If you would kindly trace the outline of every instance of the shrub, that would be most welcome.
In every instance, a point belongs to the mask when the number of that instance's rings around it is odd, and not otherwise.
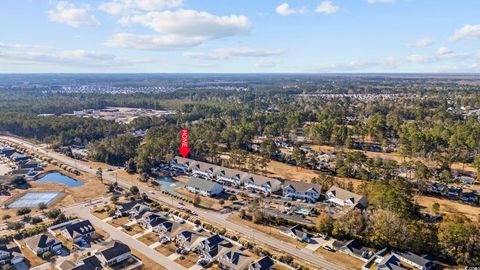
[[[11,216],[7,214],[3,215],[2,218],[3,220],[7,220],[7,219],[11,218]]]
[[[40,210],[43,210],[47,208],[47,204],[46,204],[42,202],[43,203],[39,203],[38,205],[38,209]]]
[[[23,207],[25,208],[21,208],[17,209],[17,214],[18,216],[25,215],[31,212],[31,209],[29,208]]]

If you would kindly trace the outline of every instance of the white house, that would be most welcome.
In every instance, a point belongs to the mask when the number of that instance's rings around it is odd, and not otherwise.
[[[130,258],[132,256],[130,248],[126,245],[119,241],[113,240],[115,241],[110,242],[105,248],[98,252],[97,257],[99,258],[103,265],[107,266],[111,266],[126,260]]]
[[[197,161],[191,159],[185,158],[178,156],[177,156],[171,160],[170,164],[171,168],[184,172],[186,172],[190,170],[193,165],[197,163]]]
[[[291,237],[298,240],[302,242],[310,242],[310,236],[308,230],[301,225],[299,224],[297,224],[287,230],[285,233]]]
[[[292,199],[296,199],[307,200],[310,202],[314,202],[318,200],[320,196],[320,190],[321,192],[320,186],[303,182],[285,181],[283,185],[282,193],[284,197],[287,197]]]
[[[88,239],[94,232],[95,234],[95,229],[89,220],[83,220],[66,225],[62,230],[61,233],[63,235],[68,239],[74,242],[77,242],[83,239]]]
[[[25,238],[25,243],[28,248],[33,251],[36,255],[40,255],[48,251],[52,252],[61,248],[62,244],[58,239],[51,235],[46,233],[42,233],[31,237],[26,239]]]
[[[223,167],[217,167],[217,168],[214,173],[214,175],[216,179],[216,181],[224,185],[236,186],[236,187],[240,186],[243,182],[242,181],[242,177],[247,174],[247,173],[237,170],[227,168]]]
[[[429,270],[435,268],[436,263],[435,262],[435,261],[428,256],[420,256],[414,253],[408,251],[408,252],[393,251],[392,253],[397,256],[400,260],[418,269],[423,270]]]
[[[0,245],[0,263],[1,265],[10,264],[14,264],[22,262],[24,259],[20,249],[17,246],[13,247],[8,247],[5,245]]]
[[[207,179],[212,179],[214,171],[216,170],[218,166],[203,162],[196,162],[191,168],[193,177],[194,176],[198,176]]]
[[[256,175],[248,174],[243,177],[244,184],[247,189],[249,189],[266,194],[270,194],[280,189],[281,187],[281,182],[278,180],[272,178]]]
[[[366,198],[362,196],[340,188],[336,186],[332,186],[325,194],[326,198],[326,202],[333,203],[340,206],[345,207],[355,207],[363,209],[367,207],[367,203]]]
[[[223,192],[223,186],[220,184],[216,182],[199,178],[195,177],[190,177],[188,182],[186,185],[186,189],[191,192],[197,194],[199,194],[203,196],[207,196],[209,197],[214,196]]]

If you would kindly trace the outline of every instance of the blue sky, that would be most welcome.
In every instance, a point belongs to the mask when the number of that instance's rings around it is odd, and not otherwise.
[[[282,0],[119,0],[81,1],[3,0],[0,15],[0,72],[242,72],[311,72],[315,73],[342,72],[480,72],[480,0]]]

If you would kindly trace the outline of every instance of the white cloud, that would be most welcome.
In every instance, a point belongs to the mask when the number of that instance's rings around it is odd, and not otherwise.
[[[295,9],[290,8],[289,4],[287,3],[283,3],[276,7],[276,13],[283,16],[287,16],[289,15],[301,13],[305,13],[306,11],[306,9],[305,8]]]
[[[266,49],[243,47],[231,47],[229,48],[223,48],[217,49],[212,52],[190,52],[184,53],[184,55],[191,58],[207,60],[221,60],[228,59],[234,57],[264,57],[280,55],[284,53],[285,51],[281,49]]]
[[[73,27],[86,26],[99,26],[100,24],[98,20],[96,19],[94,15],[89,14],[90,8],[88,5],[83,7],[77,7],[73,4],[67,3],[69,2],[58,2],[55,8],[47,11],[48,17],[51,21],[62,23],[69,25]]]
[[[187,48],[197,46],[206,40],[204,38],[192,37],[177,35],[139,35],[127,33],[118,33],[105,42],[105,45],[111,47],[124,48],[144,50],[175,50]]]
[[[110,14],[115,15],[129,14],[143,12],[148,11],[163,10],[178,7],[183,5],[183,0],[113,0],[113,1],[102,3],[99,7],[99,9]]]
[[[393,3],[397,1],[395,0],[367,0],[367,2],[371,4],[380,3]]]
[[[423,38],[418,40],[414,43],[409,46],[414,47],[426,47],[430,46],[434,44],[434,40],[430,38]]]
[[[276,63],[272,61],[265,60],[261,60],[256,63],[255,64],[256,67],[266,68],[271,67],[275,67],[276,65]]]
[[[39,51],[0,51],[0,61],[17,64],[39,64],[69,66],[113,66],[143,63],[147,62],[147,59],[119,57],[112,54],[93,51],[79,50],[71,50],[59,51],[53,50],[49,52]]]
[[[443,46],[439,48],[438,48],[436,52],[437,55],[441,56],[445,56],[454,54],[454,51],[447,48],[448,47]]]
[[[340,7],[339,6],[335,6],[331,1],[324,1],[318,5],[316,9],[316,12],[319,13],[328,14],[332,14],[337,13],[340,9]]]
[[[461,28],[456,30],[453,36],[449,37],[451,41],[457,41],[464,38],[480,38],[480,24],[474,25],[470,24],[466,24],[461,27]]]
[[[425,55],[414,54],[407,56],[406,60],[412,63],[426,63],[433,62],[437,60],[437,58],[432,56],[426,55]]]
[[[249,33],[250,29],[250,23],[248,18],[242,15],[216,16],[206,12],[201,12],[193,10],[178,10],[174,11],[150,12],[141,15],[125,16],[121,18],[119,22],[124,25],[139,24],[152,29],[161,34],[157,35],[139,35],[128,33],[117,33],[105,43],[107,46],[114,47],[129,48],[147,50],[173,50],[197,46],[206,41],[237,35]]]
[[[11,49],[44,49],[48,48],[47,46],[39,45],[24,44],[16,43],[6,43],[0,42],[0,48]]]
[[[150,12],[142,15],[127,16],[122,18],[120,22],[126,25],[136,23],[152,29],[160,33],[166,33],[187,36],[201,37],[205,39],[214,39],[229,36],[248,33],[250,30],[250,23],[247,17],[242,15],[216,16],[206,12],[201,12],[193,10],[178,10],[176,11]]]

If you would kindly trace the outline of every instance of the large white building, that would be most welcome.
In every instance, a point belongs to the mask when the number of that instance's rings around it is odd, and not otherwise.
[[[220,184],[216,182],[200,178],[194,177],[190,177],[188,182],[186,185],[186,189],[191,192],[197,194],[199,194],[203,196],[207,196],[209,197],[214,196],[223,192],[223,186]]]
[[[354,207],[363,209],[367,207],[367,203],[366,198],[362,196],[340,188],[336,186],[332,186],[325,194],[326,198],[326,202],[333,203],[340,206],[345,207]]]
[[[317,185],[301,182],[285,181],[283,185],[282,194],[283,196],[288,198],[295,199],[307,200],[311,202],[315,202],[319,199],[321,190],[319,186]]]

